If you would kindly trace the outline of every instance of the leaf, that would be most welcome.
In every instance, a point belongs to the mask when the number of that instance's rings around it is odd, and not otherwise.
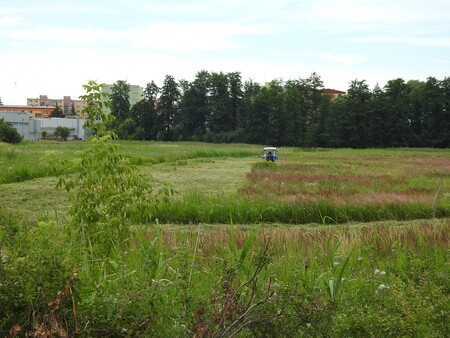
[[[252,244],[256,236],[256,229],[253,229],[251,233],[247,239],[242,250],[240,254],[240,263],[242,263],[246,258]]]
[[[15,324],[10,330],[10,332],[9,330],[10,335],[16,335],[18,333],[22,330],[21,326],[17,324]]]
[[[335,293],[334,292],[334,279],[329,279],[328,283],[329,293],[332,300],[334,300]]]
[[[237,258],[237,245],[235,233],[235,229],[231,219],[230,230],[230,246],[232,253],[235,258]]]

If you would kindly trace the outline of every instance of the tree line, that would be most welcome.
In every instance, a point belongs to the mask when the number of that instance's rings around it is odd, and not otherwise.
[[[367,148],[372,147],[430,147],[445,148],[450,146],[450,77],[440,80],[430,76],[426,81],[413,80],[406,82],[400,78],[388,81],[384,88],[377,85],[371,90],[365,80],[355,80],[350,83],[345,95],[334,97],[325,93],[322,79],[315,73],[304,79],[286,80],[277,79],[263,85],[251,80],[243,81],[239,72],[217,73],[203,70],[198,72],[192,82],[184,80],[176,81],[170,74],[165,77],[161,88],[153,81],[147,84],[142,101],[131,106],[129,102],[130,84],[120,80],[113,85],[110,97],[111,112],[116,118],[112,126],[121,139],[179,141],[198,141],[224,143],[251,143],[278,146]]]

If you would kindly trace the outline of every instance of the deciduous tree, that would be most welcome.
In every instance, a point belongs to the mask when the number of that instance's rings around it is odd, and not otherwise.
[[[70,129],[66,127],[58,126],[55,131],[54,134],[54,136],[61,140],[66,141],[70,134]]]

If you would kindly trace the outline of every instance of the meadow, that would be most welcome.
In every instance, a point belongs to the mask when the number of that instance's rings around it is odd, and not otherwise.
[[[45,142],[0,145],[0,335],[18,336],[147,337],[369,337],[445,337],[450,335],[450,246],[450,151],[430,149],[319,149],[279,148],[280,161],[274,164],[260,160],[261,146],[241,144],[213,144],[182,142],[114,142],[125,162],[124,167],[133,166],[142,178],[142,189],[154,193],[159,185],[168,183],[171,191],[152,207],[148,217],[132,206],[126,207],[127,214],[110,217],[111,211],[91,222],[79,219],[92,227],[88,241],[80,229],[75,201],[83,207],[81,214],[91,212],[90,206],[73,198],[77,190],[56,189],[60,175],[76,176],[77,172],[71,161],[89,148],[88,142]],[[126,226],[126,234],[116,231]],[[120,203],[129,201],[125,195]]]

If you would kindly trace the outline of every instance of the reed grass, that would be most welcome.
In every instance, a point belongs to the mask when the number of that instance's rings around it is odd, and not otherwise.
[[[387,337],[402,336],[430,336],[443,337],[448,335],[449,269],[449,219],[352,223],[340,226],[319,224],[313,225],[259,224],[235,225],[234,220],[227,225],[137,225],[132,228],[127,250],[118,250],[108,257],[91,261],[88,271],[79,263],[83,250],[63,227],[51,222],[27,223],[8,211],[0,209],[0,249],[2,257],[0,268],[0,304],[4,315],[0,319],[0,334],[8,335],[10,328],[19,326],[19,331],[37,332],[42,328],[68,334],[76,333],[91,336],[112,336],[129,335],[163,337],[169,335],[177,337],[190,336],[205,330],[231,330],[230,325],[240,317],[254,321],[254,325],[242,326],[238,336],[267,333],[271,336],[282,336],[286,331],[295,336],[323,336],[332,337],[382,334]],[[56,302],[60,305],[58,310],[51,306]],[[78,266],[75,274],[71,271],[74,265]],[[71,284],[64,284],[71,277]]]

